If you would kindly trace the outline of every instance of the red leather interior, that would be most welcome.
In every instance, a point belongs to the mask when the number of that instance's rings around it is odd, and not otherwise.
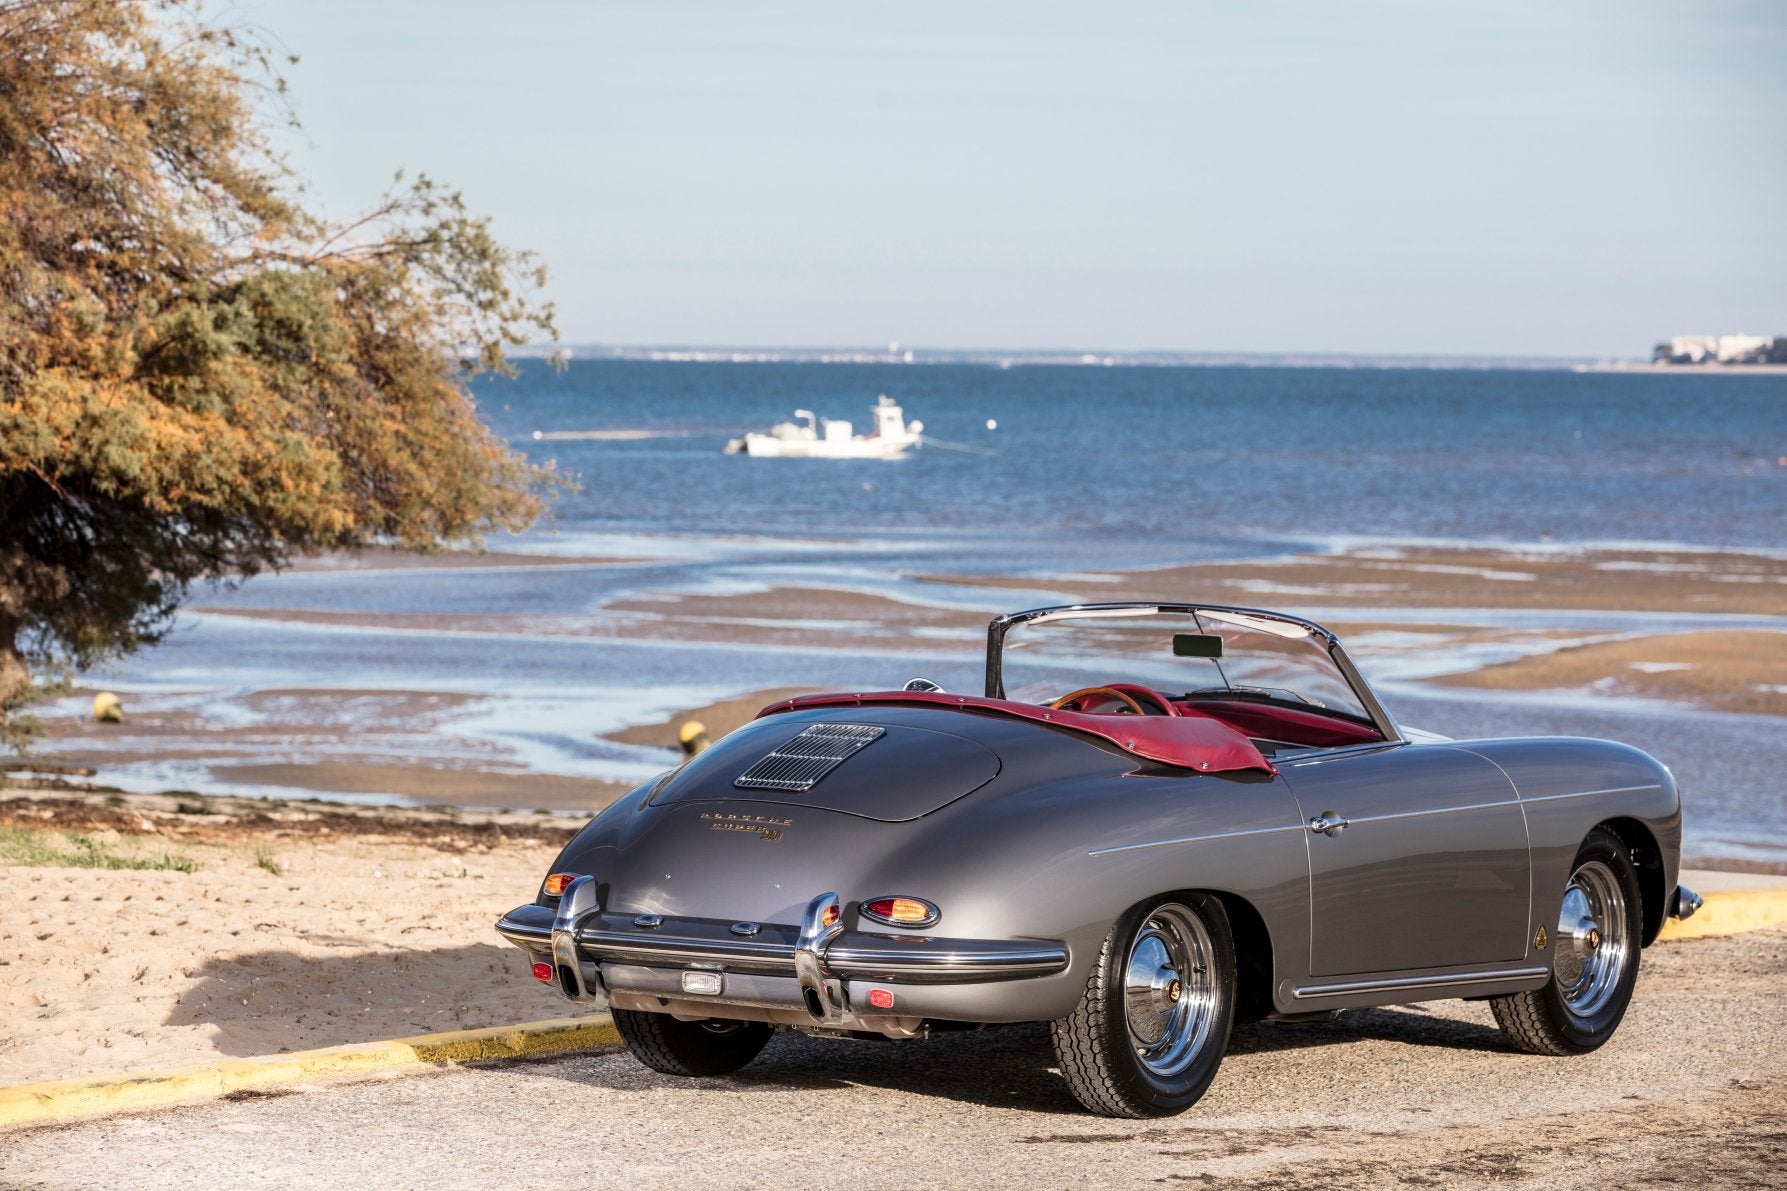
[[[1373,728],[1332,717],[1285,707],[1248,702],[1211,699],[1181,702],[1177,705],[1185,712],[1214,717],[1250,736],[1316,747],[1335,747],[1353,744],[1374,743],[1383,740],[1382,735]]]
[[[1189,716],[1103,715],[1051,709],[1041,705],[937,692],[885,692],[820,694],[787,700],[767,706],[758,713],[758,717],[811,708],[888,704],[944,708],[971,713],[996,714],[1092,735],[1118,746],[1132,755],[1178,767],[1209,773],[1248,770],[1276,773],[1276,768],[1262,755],[1243,732],[1215,717],[1196,712]]]

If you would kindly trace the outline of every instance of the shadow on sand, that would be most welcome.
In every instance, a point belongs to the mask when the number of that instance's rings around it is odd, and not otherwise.
[[[214,1026],[216,1049],[231,1056],[252,1056],[405,1037],[438,1031],[494,1026],[577,1015],[580,1008],[543,991],[528,975],[524,955],[512,946],[492,942],[445,949],[307,956],[272,950],[202,963],[197,985],[185,993],[163,1024]]]

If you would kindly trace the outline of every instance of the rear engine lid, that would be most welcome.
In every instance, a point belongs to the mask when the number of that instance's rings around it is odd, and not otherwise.
[[[985,785],[1001,772],[1000,757],[975,742],[951,733],[857,717],[814,721],[805,717],[777,716],[747,724],[690,761],[653,794],[652,805],[739,801],[816,807],[883,821],[906,821],[926,815]]]

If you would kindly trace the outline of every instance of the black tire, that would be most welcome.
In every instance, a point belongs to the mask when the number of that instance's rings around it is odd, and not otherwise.
[[[1539,989],[1490,998],[1497,1023],[1517,1048],[1528,1053],[1556,1056],[1584,1054],[1600,1047],[1610,1038],[1624,1016],[1636,983],[1642,942],[1643,904],[1636,870],[1627,849],[1617,836],[1599,827],[1586,837],[1574,860],[1557,924],[1545,924],[1553,972],[1550,981]]]
[[[715,1076],[731,1073],[747,1065],[762,1051],[773,1031],[766,1023],[715,1020],[699,1022],[684,1022],[669,1015],[615,1008],[610,1012],[616,1027],[631,1054],[643,1064],[661,1073],[680,1076]]]
[[[1233,937],[1224,908],[1218,898],[1197,894],[1176,894],[1142,903],[1123,915],[1107,937],[1080,1001],[1071,1016],[1051,1022],[1051,1038],[1060,1070],[1074,1097],[1089,1111],[1104,1116],[1134,1119],[1175,1115],[1198,1101],[1212,1082],[1227,1046],[1234,1013],[1236,978]]]

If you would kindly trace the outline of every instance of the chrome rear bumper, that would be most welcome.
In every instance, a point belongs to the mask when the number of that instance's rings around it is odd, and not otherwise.
[[[809,902],[800,925],[762,923],[749,935],[733,928],[742,925],[721,919],[637,917],[601,911],[596,905],[596,880],[585,875],[572,882],[561,896],[557,911],[531,904],[509,911],[495,926],[504,938],[537,956],[548,953],[561,993],[573,1000],[605,1007],[612,991],[662,997],[685,972],[719,973],[724,992],[695,998],[701,1002],[803,1010],[815,1025],[840,1027],[861,1015],[849,1002],[848,981],[858,980],[895,985],[948,985],[979,984],[1052,975],[1067,969],[1069,956],[1064,944],[1048,941],[954,939],[843,930],[841,904],[835,894],[823,894]]]

